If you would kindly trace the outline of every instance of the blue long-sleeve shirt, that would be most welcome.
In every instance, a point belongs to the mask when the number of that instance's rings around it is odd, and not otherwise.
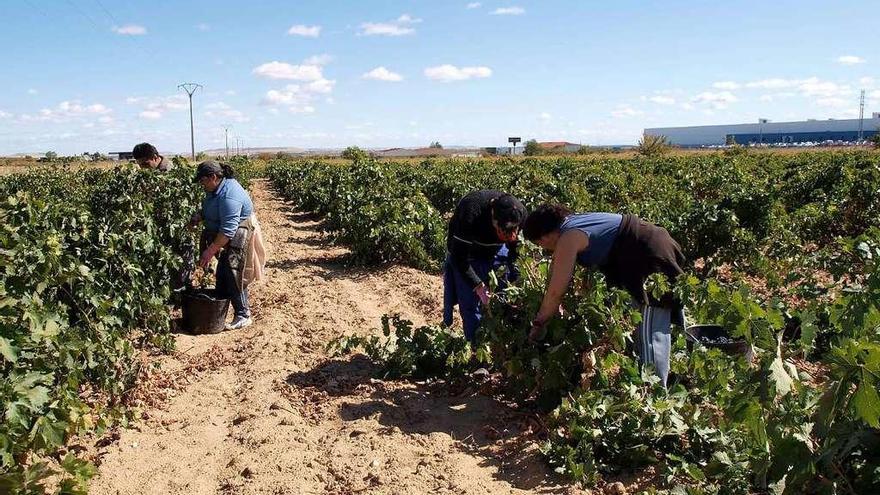
[[[253,214],[253,204],[246,191],[236,179],[225,178],[214,192],[206,193],[205,197],[202,202],[202,216],[207,230],[221,232],[229,238],[233,237],[240,223]]]

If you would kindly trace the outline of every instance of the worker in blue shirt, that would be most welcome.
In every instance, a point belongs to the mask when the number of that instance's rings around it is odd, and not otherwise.
[[[201,212],[195,215],[193,219],[194,223],[202,222],[204,226],[202,237],[202,253],[198,264],[205,269],[214,257],[219,257],[216,275],[216,287],[219,292],[229,298],[235,313],[233,321],[227,325],[227,329],[239,329],[248,326],[252,323],[246,288],[242,283],[242,277],[251,230],[250,219],[253,212],[253,204],[247,192],[235,178],[233,170],[229,165],[212,161],[207,161],[198,165],[197,171],[194,181],[199,183],[205,191]]]

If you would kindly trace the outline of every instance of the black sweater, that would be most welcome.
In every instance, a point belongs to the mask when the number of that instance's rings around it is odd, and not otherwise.
[[[448,228],[447,246],[453,266],[463,274],[470,282],[473,288],[484,282],[479,277],[471,264],[471,260],[493,260],[499,249],[506,243],[499,240],[492,222],[491,202],[504,193],[493,190],[482,190],[469,193],[458,203]],[[509,252],[508,258],[511,263],[516,262],[518,242],[507,243]]]

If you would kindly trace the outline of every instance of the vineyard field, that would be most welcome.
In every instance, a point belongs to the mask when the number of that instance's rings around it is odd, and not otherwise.
[[[503,373],[505,392],[513,401],[546,410],[547,436],[542,448],[549,463],[572,480],[594,487],[636,468],[653,472],[653,493],[870,493],[880,488],[880,368],[880,291],[879,155],[868,152],[822,152],[780,155],[739,153],[652,158],[533,159],[517,161],[429,160],[416,165],[362,160],[346,164],[313,161],[272,163],[267,172],[280,192],[300,207],[323,214],[329,234],[352,249],[352,263],[402,262],[431,271],[438,270],[444,254],[444,226],[458,198],[477,188],[507,190],[532,208],[545,201],[565,203],[577,211],[631,212],[667,228],[681,244],[689,260],[688,275],[676,281],[651,279],[649,290],[676,290],[694,322],[722,324],[731,335],[746,341],[755,357],[752,362],[698,346],[690,353],[679,330],[673,364],[675,377],[667,392],[638,367],[631,350],[631,331],[637,320],[624,293],[607,288],[599,275],[579,272],[576,287],[565,299],[563,317],[555,319],[539,346],[526,341],[530,320],[539,306],[549,263],[536,251],[521,261],[522,281],[494,295],[479,346],[472,352],[459,336],[437,327],[419,327],[392,315],[384,321],[385,338],[350,336],[331,344],[340,355],[359,349],[381,364],[387,377],[462,379],[472,358]]]

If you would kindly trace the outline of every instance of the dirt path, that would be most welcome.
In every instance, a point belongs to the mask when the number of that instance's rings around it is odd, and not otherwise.
[[[266,182],[256,182],[252,192],[271,251],[267,283],[253,289],[251,297],[257,321],[248,329],[211,336],[177,336],[179,353],[162,359],[162,370],[153,377],[177,376],[178,387],[153,389],[170,397],[144,410],[145,419],[132,429],[121,431],[114,442],[92,448],[100,472],[91,489],[94,494],[333,493],[539,493],[560,492],[531,442],[523,441],[517,414],[489,398],[473,393],[454,395],[441,386],[371,380],[372,365],[360,358],[330,360],[323,347],[331,339],[342,334],[377,332],[381,314],[397,311],[419,323],[439,320],[440,277],[397,266],[375,269],[344,269],[345,249],[331,246],[321,235],[317,220],[280,202]]]

